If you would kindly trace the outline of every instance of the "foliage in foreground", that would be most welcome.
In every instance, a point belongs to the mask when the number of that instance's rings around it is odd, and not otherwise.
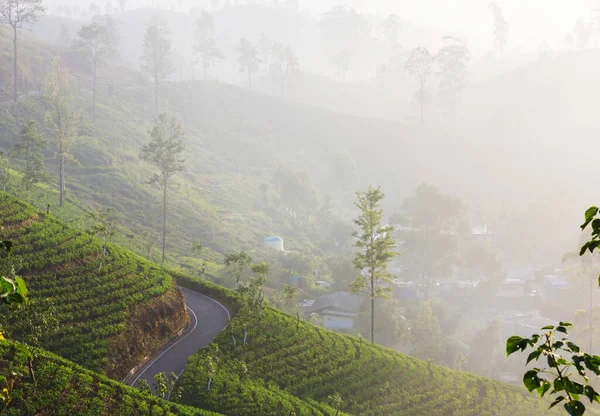
[[[519,336],[513,336],[507,340],[507,356],[519,351],[523,352],[530,348],[532,350],[527,359],[527,364],[533,361],[547,360],[548,368],[534,368],[526,372],[522,381],[530,392],[536,390],[542,398],[548,393],[556,396],[551,404],[550,408],[564,402],[564,408],[570,416],[580,416],[585,413],[586,407],[580,399],[580,395],[588,398],[590,402],[600,403],[600,396],[589,383],[590,375],[600,376],[600,357],[582,352],[579,346],[572,342],[568,341],[568,329],[572,324],[561,321],[557,327],[549,326],[542,328],[543,334],[534,334],[529,338],[523,338]]]
[[[533,361],[539,362],[541,358],[547,360],[548,368],[533,368],[524,373],[523,382],[530,392],[536,390],[542,398],[548,393],[555,396],[550,409],[562,402],[565,410],[570,416],[582,416],[586,411],[586,407],[580,397],[584,396],[591,403],[600,403],[600,395],[591,383],[589,378],[600,376],[600,356],[593,355],[583,352],[579,346],[568,340],[568,329],[573,324],[566,322],[560,322],[558,326],[549,326],[542,328],[543,334],[534,334],[529,338],[523,338],[519,336],[512,336],[507,341],[506,351],[509,356],[518,351],[523,352],[530,348],[532,350],[527,359],[527,364]],[[585,255],[589,250],[590,256],[600,245],[600,209],[593,205],[584,214],[585,221],[580,227],[583,232],[591,225],[591,238],[581,246],[580,256]]]

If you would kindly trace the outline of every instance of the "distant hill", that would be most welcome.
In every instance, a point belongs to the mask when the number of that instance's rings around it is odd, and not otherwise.
[[[182,294],[176,289],[171,277],[161,269],[132,253],[111,244],[100,268],[102,245],[99,239],[74,229],[4,193],[0,193],[0,239],[12,241],[15,248],[12,256],[18,274],[24,278],[32,301],[47,309],[46,302],[51,301],[59,326],[58,331],[42,338],[43,346],[88,368],[115,378],[122,378],[146,356],[172,337],[187,324],[188,318]],[[44,325],[34,321],[31,325]]]
[[[381,106],[392,119],[397,107],[392,95],[375,96],[369,87],[340,85],[324,78],[302,74],[288,80],[291,97],[270,96],[215,82],[175,82],[163,85],[163,109],[180,116],[187,134],[188,172],[179,179],[172,205],[170,253],[185,254],[194,239],[210,247],[205,254],[211,262],[220,263],[220,253],[239,248],[253,248],[268,235],[281,235],[291,248],[316,246],[314,233],[290,224],[290,217],[281,211],[281,195],[276,173],[281,165],[310,174],[322,201],[328,195],[332,196],[334,213],[349,219],[352,215],[352,191],[379,183],[387,193],[386,213],[400,212],[403,199],[423,182],[439,185],[445,192],[459,196],[471,207],[471,211],[507,240],[507,261],[557,263],[561,254],[575,243],[577,230],[572,228],[593,196],[585,183],[575,179],[591,175],[592,153],[578,150],[591,147],[597,134],[593,119],[594,73],[597,51],[583,51],[535,63],[468,88],[462,105],[453,116],[443,122],[427,118],[424,126],[342,114],[384,114],[376,109]],[[143,253],[142,235],[151,233],[157,214],[158,190],[145,184],[149,167],[137,162],[139,146],[148,141],[147,131],[152,123],[151,89],[140,73],[119,67],[101,71],[97,126],[86,125],[81,133],[87,137],[73,149],[83,167],[68,167],[69,202],[79,207],[115,206],[122,216],[122,222],[135,238],[127,243],[139,253]],[[0,104],[0,150],[9,150],[22,123],[33,117],[42,125],[47,102],[36,95],[15,106],[9,103]],[[338,182],[333,182],[332,161],[339,152],[348,152],[355,164],[358,180],[343,189]],[[89,110],[89,69],[69,52],[70,64],[79,76],[78,93],[81,107]],[[43,50],[37,41],[23,35],[23,49],[41,48],[39,59],[51,56],[53,49]],[[267,185],[271,206],[261,207],[263,185]],[[272,80],[257,78],[257,87],[273,90]],[[540,226],[552,223],[540,233]],[[318,94],[322,89],[332,94]],[[293,100],[316,104],[311,106]]]
[[[235,86],[213,82],[166,83],[161,89],[163,110],[181,118],[186,135],[186,173],[179,177],[171,201],[169,253],[180,255],[188,253],[192,241],[203,242],[209,249],[204,253],[211,262],[221,263],[220,254],[234,249],[257,247],[269,235],[281,235],[290,249],[314,246],[315,233],[296,224],[285,209],[278,172],[281,167],[309,175],[321,200],[329,193],[335,200],[352,194],[354,187],[377,183],[386,174],[362,168],[381,154],[380,147],[409,141],[410,131],[395,123],[337,114],[287,100],[245,91]],[[137,160],[140,147],[149,141],[148,130],[152,124],[152,92],[140,75],[123,68],[101,71],[99,78],[99,100],[96,125],[92,126],[87,118],[81,130],[82,138],[73,148],[74,155],[82,164],[67,167],[68,208],[55,214],[68,221],[83,211],[99,207],[114,207],[121,217],[120,222],[135,238],[124,242],[140,253],[144,252],[141,240],[146,240],[160,222],[158,206],[159,190],[146,184],[151,169]],[[0,103],[0,150],[7,151],[13,146],[23,123],[33,118],[44,133],[44,117],[49,105],[44,94],[27,97],[16,104],[9,102]],[[330,184],[332,178],[331,163],[335,156],[344,151],[350,152],[364,177],[359,183],[346,185],[344,190]],[[90,103],[89,68],[69,51],[66,56],[76,76],[73,84],[78,96],[78,102],[87,117]],[[411,171],[414,166],[405,152],[401,157],[405,160],[398,169],[395,165],[396,157],[389,152],[383,165],[393,166],[408,179],[403,189],[409,190],[417,181]],[[41,208],[56,198],[51,186],[41,188],[31,199]],[[47,164],[52,177],[56,169],[51,148],[47,153]],[[352,203],[347,201],[342,205],[333,206],[334,211],[352,209]],[[52,54],[50,50],[41,55],[46,69]],[[22,44],[38,44],[32,38],[23,36]],[[268,206],[264,205],[263,185],[267,187]],[[365,141],[372,141],[373,147],[365,149]]]

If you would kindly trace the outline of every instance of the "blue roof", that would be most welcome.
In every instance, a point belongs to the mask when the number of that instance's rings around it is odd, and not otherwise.
[[[279,237],[271,236],[273,237],[269,237],[265,238],[265,241],[273,241],[271,242],[278,241],[283,241],[283,239]]]

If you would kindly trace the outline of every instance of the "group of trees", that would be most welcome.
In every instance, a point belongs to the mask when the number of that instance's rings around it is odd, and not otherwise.
[[[260,70],[260,64],[264,63],[266,72],[269,68],[272,74],[280,81],[281,89],[281,95],[283,95],[285,82],[291,73],[299,69],[299,61],[293,48],[289,45],[286,46],[277,42],[273,43],[263,34],[257,48],[249,39],[242,38],[238,47],[240,70],[248,75],[248,88],[251,89],[252,83],[252,75]]]
[[[415,100],[419,104],[421,121],[423,124],[427,99],[427,86],[433,75],[437,75],[439,79],[439,100],[445,107],[450,109],[460,102],[460,95],[466,86],[468,75],[468,66],[471,56],[465,40],[447,36],[443,38],[445,45],[439,50],[437,55],[432,55],[427,48],[421,47],[415,48],[411,53],[405,64],[405,70],[418,81],[419,88]]]
[[[238,60],[241,72],[248,75],[248,88],[252,89],[252,75],[259,71],[261,62],[265,64],[265,68],[269,68],[274,76],[280,81],[282,95],[285,82],[291,73],[299,68],[299,62],[294,50],[291,46],[272,42],[264,35],[258,45],[260,49],[249,40],[244,38],[240,40],[237,50],[239,54]],[[157,22],[147,27],[142,46],[142,69],[154,82],[156,115],[159,113],[159,85],[176,71],[173,59],[172,41],[169,36],[170,31],[165,22]],[[208,80],[208,71],[218,63],[216,62],[225,58],[217,44],[215,34],[215,22],[213,16],[206,12],[202,13],[195,23],[194,30],[193,55],[191,60],[192,78],[195,79],[195,68],[198,63],[203,68],[204,80]]]

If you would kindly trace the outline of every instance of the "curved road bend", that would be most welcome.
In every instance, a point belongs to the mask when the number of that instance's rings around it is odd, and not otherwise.
[[[230,315],[226,308],[218,302],[204,295],[180,287],[184,295],[186,304],[190,317],[192,329],[175,343],[162,352],[146,365],[141,368],[133,375],[129,384],[134,386],[139,378],[147,380],[150,385],[154,386],[153,376],[161,372],[168,374],[174,373],[179,376],[183,372],[189,357],[202,348],[208,345],[225,327]]]

